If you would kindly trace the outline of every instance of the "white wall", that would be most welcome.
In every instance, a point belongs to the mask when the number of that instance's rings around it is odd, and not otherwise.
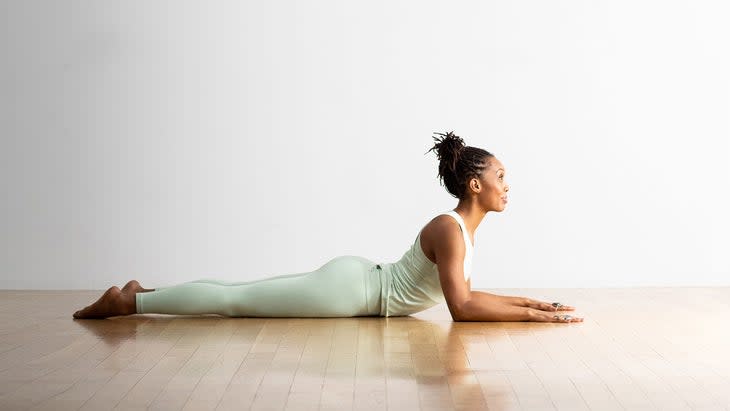
[[[730,6],[720,1],[512,2],[336,1],[220,2],[164,1],[72,2],[9,0],[2,2],[0,48],[0,185],[0,288],[76,289],[103,288],[134,278],[151,287],[209,277],[235,281],[313,270],[335,256],[354,253],[379,262],[397,261],[429,218],[457,204],[436,179],[437,159],[429,150],[433,132],[453,130],[470,144],[493,151],[507,165],[512,200],[504,214],[488,214],[477,231],[473,284],[477,288],[730,285],[730,193],[729,138]]]

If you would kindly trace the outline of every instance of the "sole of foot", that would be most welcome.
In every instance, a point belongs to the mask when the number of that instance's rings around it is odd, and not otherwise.
[[[80,319],[95,319],[104,318],[121,315],[133,314],[134,308],[130,304],[130,298],[134,298],[134,294],[124,293],[118,287],[114,286],[108,289],[97,301],[81,310],[77,311],[73,314],[73,318]]]

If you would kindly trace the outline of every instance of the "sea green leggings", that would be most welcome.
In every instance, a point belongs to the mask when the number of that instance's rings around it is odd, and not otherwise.
[[[346,317],[379,315],[381,308],[381,289],[382,273],[379,265],[364,257],[348,256],[335,257],[316,270],[309,272],[282,275],[254,281],[230,283],[213,280],[199,280],[166,287],[158,287],[155,291],[136,294],[137,313],[184,314],[216,314],[233,317]]]

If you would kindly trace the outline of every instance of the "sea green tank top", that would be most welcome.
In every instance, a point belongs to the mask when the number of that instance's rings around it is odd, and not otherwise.
[[[429,260],[424,253],[420,243],[420,230],[414,242],[397,262],[381,264],[383,275],[383,290],[381,297],[381,316],[404,316],[427,309],[445,300],[440,283],[437,265]],[[462,232],[466,249],[464,261],[464,273],[465,281],[470,277],[473,255],[473,247],[463,220],[457,212],[452,210],[441,214],[451,215],[458,222]]]

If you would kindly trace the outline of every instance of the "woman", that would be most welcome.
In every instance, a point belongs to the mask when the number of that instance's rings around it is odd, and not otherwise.
[[[457,207],[434,218],[422,228],[411,246],[398,262],[377,264],[367,258],[356,256],[338,256],[314,271],[277,276],[255,281],[228,283],[212,280],[200,280],[164,288],[146,289],[133,279],[122,288],[111,287],[94,303],[74,313],[74,318],[102,318],[140,313],[183,314],[216,314],[238,317],[312,317],[403,316],[427,309],[445,300],[454,321],[506,321],[581,322],[582,318],[565,315],[556,315],[556,311],[574,311],[573,307],[518,297],[501,296],[471,289],[470,275],[475,231],[487,212],[504,210],[509,188],[504,179],[505,168],[494,155],[480,148],[465,146],[463,139],[450,132],[433,138],[436,142],[429,151],[435,150],[439,161],[439,177],[449,193],[459,199]]]

